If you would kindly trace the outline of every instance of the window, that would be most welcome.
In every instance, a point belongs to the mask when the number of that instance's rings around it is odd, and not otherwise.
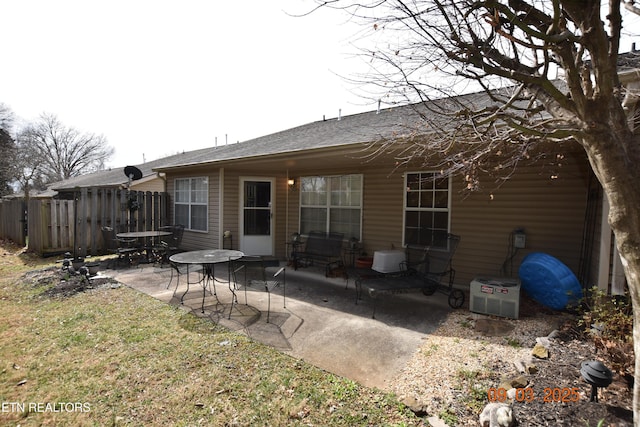
[[[175,213],[175,223],[184,225],[185,229],[201,231],[207,231],[208,205],[208,179],[204,177],[175,179],[174,201]]]
[[[419,173],[408,173],[405,177],[406,190],[405,195],[404,222],[404,238],[405,244],[413,244],[426,246],[445,247],[447,243],[447,235],[449,231],[450,199],[450,178],[435,172],[421,172]]]
[[[301,234],[307,234],[311,231],[319,231],[343,233],[346,239],[354,237],[360,241],[361,234],[362,175],[345,175],[341,176],[331,176],[301,177],[301,195],[300,230]]]

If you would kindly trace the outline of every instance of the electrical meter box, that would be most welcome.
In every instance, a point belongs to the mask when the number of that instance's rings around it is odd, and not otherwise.
[[[470,286],[470,311],[477,313],[492,315],[517,319],[519,314],[520,288],[521,284],[519,280],[514,278],[493,277],[477,277],[472,280]]]

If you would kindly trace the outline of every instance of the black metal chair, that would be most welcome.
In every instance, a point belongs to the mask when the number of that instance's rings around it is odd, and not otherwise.
[[[232,262],[232,278],[234,285],[234,290],[238,290],[244,286],[245,302],[247,306],[247,288],[250,287],[257,289],[264,289],[268,294],[267,323],[269,323],[270,317],[270,305],[271,293],[282,285],[283,293],[283,308],[286,308],[286,267],[280,267],[276,272],[272,274],[268,272],[263,258],[258,256],[245,256]],[[233,308],[233,304],[238,302],[234,291],[232,305],[229,314],[229,319]]]
[[[451,291],[455,277],[455,271],[452,267],[452,260],[460,241],[460,236],[452,234],[446,234],[441,245],[435,247],[428,247],[416,245],[407,245],[406,250],[406,263],[402,268],[411,274],[417,273],[425,282],[425,287],[422,291],[427,295],[433,294],[439,287],[442,280],[448,276],[446,282],[448,290]]]
[[[131,265],[135,254],[139,252],[138,248],[135,246],[136,242],[136,239],[124,239],[118,238],[114,229],[108,226],[103,226],[101,229],[106,251],[117,255],[116,262],[116,266],[125,261],[127,266]]]
[[[161,236],[158,243],[154,246],[153,250],[155,262],[159,263],[161,267],[164,265],[169,263],[169,257],[174,254],[180,251],[180,247],[184,232],[184,225],[179,224],[177,225],[165,226],[159,227],[159,230],[171,232],[171,235]]]

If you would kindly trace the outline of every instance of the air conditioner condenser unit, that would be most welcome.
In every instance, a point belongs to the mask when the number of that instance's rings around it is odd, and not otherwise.
[[[492,315],[517,319],[519,315],[520,285],[519,279],[511,278],[497,278],[479,277],[472,280],[470,286],[470,311],[477,313]]]

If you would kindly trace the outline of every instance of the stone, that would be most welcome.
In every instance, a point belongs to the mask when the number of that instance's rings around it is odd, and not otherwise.
[[[537,358],[542,359],[548,359],[549,357],[549,352],[548,348],[543,345],[539,343],[537,343],[534,347],[532,351],[532,355]]]
[[[549,338],[547,337],[537,337],[536,339],[536,343],[541,345],[548,349],[549,348],[551,347],[551,342]]]
[[[479,418],[481,427],[512,427],[516,425],[516,420],[510,405],[503,403],[489,403],[483,410]]]
[[[557,338],[561,335],[559,330],[555,329],[552,331],[551,331],[547,337],[547,338],[551,339],[555,339]]]
[[[514,329],[514,325],[513,325],[508,322],[503,320],[493,319],[478,319],[475,324],[475,330],[481,333],[486,336],[503,336],[507,335]]]
[[[538,367],[534,364],[532,359],[530,358],[525,360],[519,359],[514,361],[514,365],[516,369],[519,373],[524,374],[532,375],[538,372]]]
[[[529,382],[525,376],[521,375],[520,376],[503,378],[500,383],[499,388],[503,388],[507,390],[514,388],[525,388]]]
[[[406,406],[419,417],[427,415],[427,409],[425,404],[419,401],[415,398],[411,396],[408,396],[401,399],[401,402]]]
[[[432,417],[428,417],[429,426],[434,427],[449,427],[443,420],[436,416],[430,416]]]

